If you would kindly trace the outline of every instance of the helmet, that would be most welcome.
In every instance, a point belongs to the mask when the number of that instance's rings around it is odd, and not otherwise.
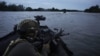
[[[19,32],[19,33],[23,38],[28,37],[35,37],[38,31],[39,27],[38,23],[35,21],[31,19],[26,19],[22,21],[18,24],[17,30],[18,28]]]

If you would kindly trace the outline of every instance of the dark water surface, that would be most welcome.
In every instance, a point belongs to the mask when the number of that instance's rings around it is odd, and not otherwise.
[[[65,14],[61,12],[0,12],[0,37],[1,37],[7,34],[12,31],[13,31],[13,29],[14,25],[20,22],[21,20],[26,19],[34,19],[34,16],[39,15],[44,15],[47,19],[46,21],[42,22],[40,22],[44,25],[48,25],[51,29],[55,28],[59,28],[59,29],[61,28],[65,30],[65,33],[70,33],[70,35],[68,36],[64,36],[63,39],[66,43],[67,45],[70,49],[71,50],[73,51],[74,55],[75,56],[100,56],[100,15],[99,13],[95,14],[97,13],[93,13],[89,14],[91,13],[75,12],[68,12]]]

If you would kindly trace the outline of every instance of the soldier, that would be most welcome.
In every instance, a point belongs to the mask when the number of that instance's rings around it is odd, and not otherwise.
[[[3,56],[44,56],[44,55],[39,53],[36,48],[33,44],[34,44],[34,40],[37,38],[37,34],[39,29],[39,26],[37,22],[33,20],[29,19],[26,19],[22,21],[17,25],[17,29],[20,36],[18,39],[14,40],[12,40],[5,52]]]

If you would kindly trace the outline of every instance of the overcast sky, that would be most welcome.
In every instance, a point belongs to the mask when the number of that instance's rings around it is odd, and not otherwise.
[[[6,1],[9,5],[9,3],[14,4],[18,4],[16,5],[21,4],[25,6],[25,7],[29,7],[27,6],[34,8],[42,7],[43,8],[52,8],[53,7],[61,9],[65,8],[66,9],[74,9],[83,10],[91,6],[96,5],[100,5],[100,0],[0,0],[1,1]]]

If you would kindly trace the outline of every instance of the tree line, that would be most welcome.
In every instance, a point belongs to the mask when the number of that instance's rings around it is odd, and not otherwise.
[[[22,5],[11,4],[7,5],[8,4],[4,1],[1,1],[0,4],[0,11],[63,11],[65,13],[67,11],[79,11],[77,10],[72,10],[62,9],[58,9],[53,7],[48,9],[40,8],[36,8],[34,9],[30,7],[25,7]]]
[[[66,9],[58,10],[60,9],[54,8],[54,7],[49,9],[39,8],[34,9],[30,7],[25,7],[22,5],[11,4],[7,5],[7,3],[3,1],[1,1],[0,4],[0,11],[66,11]]]
[[[22,5],[18,5],[12,4],[7,5],[6,2],[2,1],[1,3],[0,1],[0,11],[24,11],[25,9],[26,8]]]
[[[85,9],[85,12],[89,12],[100,13],[100,9],[99,5],[96,5],[94,6],[89,7],[91,8]]]

